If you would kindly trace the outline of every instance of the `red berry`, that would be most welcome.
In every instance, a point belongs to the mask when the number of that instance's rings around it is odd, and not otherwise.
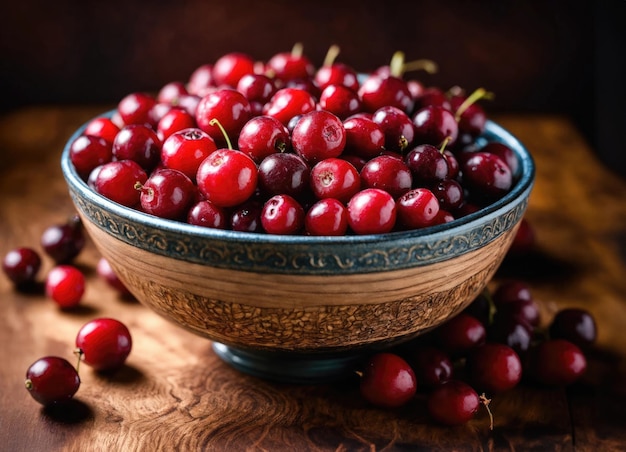
[[[292,133],[292,144],[294,151],[310,163],[315,163],[328,158],[337,157],[343,152],[346,142],[346,133],[341,120],[333,114],[327,111],[319,110],[304,114],[296,124]]]
[[[350,228],[357,234],[361,235],[366,234],[377,234],[389,232],[393,229],[396,219],[396,205],[392,196],[384,190],[373,188],[369,188],[356,193],[350,200],[347,205],[348,211],[348,220]]]
[[[418,110],[413,119],[413,123],[415,127],[415,141],[421,143],[430,144],[439,147],[447,140],[447,145],[452,146],[456,141],[458,134],[458,124],[452,112],[444,107],[431,105]]]
[[[213,80],[213,65],[209,64],[203,64],[195,69],[190,76],[187,86],[188,94],[196,95],[201,97],[205,95],[209,89],[214,88],[215,84]]]
[[[282,88],[275,93],[267,104],[264,114],[271,116],[279,120],[283,125],[287,126],[292,118],[302,115],[315,110],[316,106],[315,98],[307,91],[295,88]]]
[[[65,223],[52,225],[46,228],[42,234],[40,239],[40,243],[44,251],[58,264],[68,263],[74,259],[81,252],[85,245],[86,239],[82,223],[78,215],[74,215]]]
[[[474,389],[466,383],[456,380],[451,380],[435,388],[429,396],[427,403],[428,411],[431,417],[436,421],[442,424],[449,425],[460,425],[465,423],[472,419],[477,413],[481,403],[480,398]]]
[[[144,170],[149,171],[155,167],[159,162],[161,148],[162,144],[155,131],[143,124],[133,124],[124,127],[117,135],[113,143],[112,151],[113,155],[116,160],[132,160],[139,164]]]
[[[79,351],[82,361],[96,370],[101,371],[115,370],[122,366],[126,360],[132,348],[132,339],[128,328],[120,321],[110,318],[98,318],[88,322],[82,326],[77,334],[75,343]]]
[[[33,249],[26,247],[21,247],[10,251],[5,255],[2,264],[2,268],[6,275],[16,286],[20,286],[34,282],[41,266],[41,259],[38,253]]]
[[[251,157],[256,163],[260,163],[264,158],[272,154],[285,152],[290,146],[290,134],[286,127],[278,120],[270,116],[258,116],[249,120],[242,128],[238,138],[238,149]]]
[[[123,282],[119,278],[111,266],[109,262],[106,258],[102,257],[98,261],[96,268],[97,274],[107,282],[107,284],[117,291],[120,295],[127,296],[131,296],[131,293]]]
[[[273,80],[265,75],[261,74],[245,74],[239,81],[237,85],[237,90],[243,94],[250,102],[257,102],[263,104],[270,100],[277,90],[276,86]]]
[[[189,128],[174,133],[164,141],[161,151],[161,161],[165,167],[177,170],[183,173],[193,181],[195,181],[198,168],[204,159],[217,149],[215,142],[208,134],[197,128]]]
[[[267,70],[274,75],[275,78],[284,82],[292,80],[309,78],[314,75],[315,69],[313,65],[308,58],[301,54],[301,49],[299,48],[294,52],[281,52],[276,54],[269,59],[266,66]]]
[[[29,366],[26,373],[25,387],[33,398],[42,405],[46,405],[65,402],[72,398],[80,386],[80,378],[75,368],[64,358],[53,356],[48,356],[39,359]]]
[[[124,125],[138,124],[154,126],[155,123],[151,115],[152,108],[156,104],[156,100],[149,94],[137,92],[129,94],[126,96],[118,103],[117,110]]]
[[[398,198],[396,203],[398,222],[401,227],[405,229],[416,229],[432,225],[433,222],[439,211],[439,204],[434,194],[429,190],[425,188],[418,188],[407,191]]]
[[[225,210],[211,202],[206,200],[199,201],[190,208],[187,215],[187,222],[190,224],[206,227],[220,229],[225,229],[227,224],[227,219]]]
[[[379,188],[388,192],[395,198],[399,197],[410,190],[412,186],[412,177],[411,172],[407,166],[398,158],[387,155],[383,155],[370,159],[361,170],[360,176],[363,188]]]
[[[348,202],[352,196],[360,190],[361,182],[358,172],[354,166],[346,160],[338,158],[327,158],[319,162],[311,169],[310,176],[310,183],[313,194],[319,199],[330,198],[334,198],[344,203]]]
[[[475,388],[488,393],[493,393],[502,392],[513,388],[521,381],[522,375],[522,364],[520,359],[516,352],[510,347],[506,345],[497,343],[487,343],[474,349],[468,354],[465,367],[468,375],[468,379]]]
[[[556,313],[549,327],[549,331],[551,339],[565,339],[584,349],[593,345],[597,336],[597,328],[595,320],[591,313],[584,309],[576,308],[564,308]]]
[[[319,99],[319,107],[334,114],[339,118],[344,119],[360,111],[361,109],[361,102],[356,92],[342,85],[328,85],[321,93]]]
[[[190,114],[187,110],[179,107],[174,107],[162,116],[157,125],[157,135],[161,142],[165,140],[174,133],[183,130],[196,127],[195,116]]]
[[[552,339],[540,343],[535,348],[531,349],[529,364],[529,373],[537,382],[547,385],[566,385],[572,383],[580,378],[587,368],[587,360],[580,348],[571,342],[563,339]]]
[[[259,188],[266,194],[271,196],[281,194],[286,194],[293,197],[297,197],[306,192],[309,186],[310,174],[310,170],[307,164],[300,156],[290,153],[273,153],[264,158],[260,164],[258,170],[258,180]]]
[[[113,143],[115,137],[120,130],[120,129],[110,118],[104,117],[100,117],[92,120],[87,124],[83,133],[84,135],[91,136],[99,137],[105,139],[109,144]]]
[[[451,360],[447,353],[435,347],[423,345],[410,350],[407,354],[407,360],[410,364],[416,375],[417,381],[426,388],[434,388],[448,381],[452,378],[453,370],[453,365]]]
[[[187,89],[184,83],[179,81],[174,81],[167,83],[161,87],[157,94],[157,102],[170,104],[175,105],[178,99],[182,95],[187,95],[188,93]]]
[[[369,402],[378,407],[391,408],[399,407],[405,404],[413,398],[416,392],[417,387],[417,383],[414,372],[406,361],[399,356],[391,353],[379,353],[374,355],[367,361],[362,370],[362,375],[360,385],[360,391],[363,397]]]
[[[138,183],[143,184],[147,179],[147,174],[138,163],[131,160],[124,160],[120,161],[113,161],[100,166],[93,182],[95,190],[105,197],[124,206],[133,207],[139,204],[140,198],[140,193],[135,187]]]
[[[246,54],[239,52],[233,52],[222,56],[214,63],[212,70],[212,75],[213,81],[216,86],[226,85],[235,88],[242,77],[248,74],[252,74],[254,71],[254,60]]]
[[[140,199],[141,207],[144,212],[163,218],[170,219],[181,219],[185,217],[189,208],[195,199],[196,192],[196,188],[192,181],[184,174],[177,170],[166,168],[154,171],[142,186],[138,187],[141,192]]]
[[[385,150],[394,152],[401,153],[406,149],[414,142],[415,136],[413,123],[407,114],[402,109],[392,106],[382,106],[373,113],[372,120],[379,125],[385,136]]]
[[[463,161],[462,166],[463,181],[471,193],[479,198],[492,199],[496,199],[501,197],[509,191],[513,183],[512,174],[509,168],[501,158],[494,154],[483,152],[474,152],[468,159]]]
[[[276,195],[269,199],[264,205],[261,212],[261,221],[264,231],[270,234],[276,234],[289,235],[298,233],[303,227],[305,214],[301,205],[291,196],[282,194],[283,195]]]
[[[379,155],[385,148],[385,135],[381,127],[371,119],[353,116],[344,120],[344,128],[346,132],[346,139],[345,152],[353,154],[366,159],[370,159]]]
[[[397,77],[391,76],[380,76],[372,73],[363,83],[360,87],[358,93],[362,101],[364,109],[369,112],[373,112],[382,107],[389,106],[400,109],[406,113],[412,108],[413,102],[411,94],[405,81]]]
[[[93,169],[100,165],[111,161],[113,157],[112,144],[103,138],[89,135],[81,135],[71,143],[69,151],[70,160],[81,177],[86,178]]]
[[[224,131],[228,137],[236,138],[245,124],[250,119],[251,113],[249,101],[239,92],[234,89],[222,89],[208,94],[201,99],[197,107],[196,114],[196,119],[198,127],[208,134],[218,143],[225,143]],[[217,120],[223,129],[223,132],[216,122]]]
[[[79,305],[85,291],[85,278],[82,272],[76,267],[69,265],[59,265],[50,270],[47,276],[45,285],[46,295],[53,300],[62,308],[72,308]]]
[[[464,355],[470,350],[484,344],[486,340],[486,330],[484,325],[476,318],[466,313],[460,313],[437,328],[435,332],[438,343],[442,349],[453,356]]]
[[[338,236],[345,235],[348,227],[348,216],[346,207],[339,200],[332,198],[326,198],[318,201],[310,207],[305,216],[305,230],[308,235],[319,236]]]

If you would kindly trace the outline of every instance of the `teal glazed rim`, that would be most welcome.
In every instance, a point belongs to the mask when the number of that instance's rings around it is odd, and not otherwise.
[[[515,226],[524,214],[535,179],[535,166],[532,157],[524,145],[508,131],[492,121],[487,121],[485,132],[478,139],[478,144],[494,141],[503,142],[514,151],[520,163],[512,190],[500,199],[480,210],[446,224],[415,230],[372,235],[349,235],[338,237],[291,236],[241,232],[200,227],[177,221],[162,219],[118,204],[97,193],[80,177],[71,163],[69,155],[71,143],[83,133],[88,122],[76,130],[65,145],[61,160],[61,167],[72,199],[77,209],[100,229],[126,243],[151,253],[207,266],[253,272],[314,275],[368,273],[408,268],[440,262],[481,248]],[[112,110],[100,116],[112,116]]]

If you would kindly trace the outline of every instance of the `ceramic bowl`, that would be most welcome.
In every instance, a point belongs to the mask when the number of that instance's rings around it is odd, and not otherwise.
[[[465,308],[485,287],[503,260],[526,208],[535,173],[532,157],[521,142],[494,122],[488,122],[481,141],[502,141],[514,150],[520,163],[514,187],[508,194],[486,208],[446,224],[413,231],[361,236],[323,237],[266,235],[205,228],[158,218],[117,204],[96,193],[78,176],[69,159],[69,144],[84,130],[84,126],[74,133],[63,152],[61,164],[71,197],[95,245],[138,300],[159,314],[185,329],[214,341],[216,350],[220,356],[242,370],[262,374],[288,372],[286,368],[276,370],[273,357],[284,357],[297,375],[312,360],[322,364],[317,366],[319,374],[333,373],[337,363],[332,359],[348,360],[365,350],[382,349],[417,336],[439,325]]]

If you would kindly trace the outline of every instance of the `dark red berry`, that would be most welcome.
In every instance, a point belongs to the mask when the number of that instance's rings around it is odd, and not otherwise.
[[[338,236],[345,235],[348,227],[348,216],[346,207],[339,200],[332,198],[326,198],[318,201],[310,207],[305,216],[305,230],[308,235],[319,236]]]
[[[272,234],[291,235],[297,233],[303,228],[305,213],[301,205],[292,196],[281,194],[283,195],[276,195],[271,198],[265,203],[261,212],[261,221],[263,228],[267,233]]]
[[[187,216],[187,221],[189,224],[206,227],[220,229],[226,229],[227,223],[227,216],[224,209],[207,200],[201,200],[194,204],[189,210]]]
[[[47,405],[65,402],[72,398],[80,386],[80,378],[75,368],[64,358],[53,356],[48,356],[39,359],[29,366],[26,373],[25,387],[35,400],[43,405]]]
[[[472,350],[467,356],[465,367],[469,381],[476,389],[490,393],[502,392],[513,388],[521,381],[522,375],[522,363],[517,353],[510,347],[506,345],[497,343],[487,343]]]
[[[94,181],[94,187],[96,191],[105,197],[124,206],[133,207],[139,204],[140,198],[140,193],[135,187],[137,183],[142,184],[147,180],[147,174],[138,163],[131,160],[125,160],[110,162],[100,166]]]
[[[194,201],[196,196],[196,188],[192,181],[183,173],[175,169],[163,168],[152,173],[145,183],[137,186],[137,189],[141,191],[140,200],[141,207],[144,212],[163,218],[170,219],[181,219],[185,217],[189,208]]]
[[[456,380],[451,380],[435,388],[428,397],[427,404],[428,413],[435,421],[445,425],[451,426],[464,424],[473,418],[476,414],[481,404],[480,397],[472,387],[462,381]]]
[[[492,199],[496,199],[501,197],[509,191],[513,182],[511,170],[501,158],[494,154],[483,152],[475,152],[466,160],[462,164],[463,181],[472,194],[479,198]]]
[[[86,239],[82,223],[78,215],[74,215],[65,223],[52,225],[46,228],[42,234],[40,240],[41,245],[44,251],[58,264],[68,263],[78,256],[85,246]]]
[[[133,124],[124,127],[117,135],[113,143],[112,149],[115,160],[131,160],[139,164],[144,170],[149,171],[153,169],[159,162],[162,144],[155,131],[143,124]]]
[[[352,116],[344,121],[344,128],[346,132],[346,139],[345,152],[361,157],[368,160],[381,154],[385,147],[385,134],[380,126],[371,119],[363,117],[356,117]]]
[[[132,339],[128,328],[121,322],[115,319],[109,318],[97,318],[88,322],[81,327],[76,337],[75,344],[79,352],[82,361],[97,371],[106,371],[118,369],[124,364],[132,348]]]
[[[444,352],[438,348],[431,346],[423,345],[415,348],[409,351],[406,358],[414,371],[417,379],[420,385],[430,389],[434,388],[450,380],[453,374],[453,365],[449,356]]]
[[[467,352],[485,343],[486,339],[486,330],[484,325],[477,319],[465,313],[460,313],[437,328],[435,331],[437,342],[442,349],[454,357],[467,354]]]
[[[292,145],[296,153],[310,163],[316,163],[327,158],[337,157],[343,152],[346,142],[346,133],[341,120],[336,116],[329,112],[321,110],[304,114],[295,125],[292,135]]]
[[[367,361],[362,369],[362,375],[360,385],[360,392],[365,399],[372,404],[379,407],[390,408],[396,408],[405,404],[413,398],[417,389],[417,383],[415,375],[413,371],[407,362],[399,356],[391,353],[377,353]]]
[[[310,174],[310,169],[306,162],[298,155],[289,153],[273,153],[264,158],[258,168],[258,182],[259,186],[263,192],[271,196],[281,194],[286,194],[297,198],[306,191],[309,186]]]
[[[129,290],[125,284],[121,281],[117,274],[111,266],[109,262],[106,258],[102,257],[98,261],[96,268],[97,274],[107,282],[107,284],[117,291],[120,295],[125,296],[133,296]]]
[[[69,151],[70,160],[81,177],[86,178],[93,169],[100,165],[111,161],[113,157],[112,144],[103,138],[89,135],[81,135],[71,143]]]
[[[597,335],[597,328],[595,320],[589,311],[579,308],[564,308],[556,313],[549,327],[550,337],[554,339],[564,339],[573,343],[583,349],[590,347],[595,343]]]
[[[329,85],[321,91],[319,102],[319,107],[334,114],[341,119],[344,119],[360,111],[361,109],[361,102],[356,92],[351,89],[341,85]]]
[[[429,144],[440,147],[445,141],[449,147],[454,144],[458,135],[458,125],[453,113],[444,107],[431,105],[418,110],[413,119],[413,123],[415,127],[415,142]]]
[[[566,385],[572,383],[577,380],[583,375],[587,368],[587,360],[580,348],[571,342],[563,339],[551,339],[539,343],[535,348],[531,349],[529,364],[529,373],[534,380],[542,384],[549,385]]]
[[[41,259],[38,253],[30,247],[20,247],[10,251],[4,256],[2,264],[2,269],[9,279],[17,286],[22,286],[34,282],[41,267]]]
[[[363,188],[379,188],[388,192],[395,198],[399,197],[410,190],[412,186],[412,177],[410,169],[405,165],[401,159],[386,155],[381,155],[368,161],[362,169],[360,173],[361,180]]]

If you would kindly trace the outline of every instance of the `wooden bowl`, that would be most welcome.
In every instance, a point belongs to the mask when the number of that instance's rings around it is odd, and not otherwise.
[[[515,185],[507,195],[486,208],[446,224],[418,230],[377,235],[331,237],[281,236],[210,229],[158,218],[117,204],[96,193],[79,177],[69,159],[69,144],[84,130],[84,126],[74,133],[64,151],[61,164],[71,197],[95,245],[136,298],[157,313],[188,330],[215,341],[215,350],[230,363],[248,372],[279,377],[288,369],[275,370],[274,356],[286,357],[296,375],[311,360],[322,364],[316,366],[320,376],[335,372],[337,356],[344,363],[365,350],[384,348],[415,337],[437,326],[462,310],[482,291],[503,260],[526,208],[534,180],[534,163],[528,151],[515,137],[493,122],[488,122],[482,141],[502,141],[515,151],[520,163]]]

